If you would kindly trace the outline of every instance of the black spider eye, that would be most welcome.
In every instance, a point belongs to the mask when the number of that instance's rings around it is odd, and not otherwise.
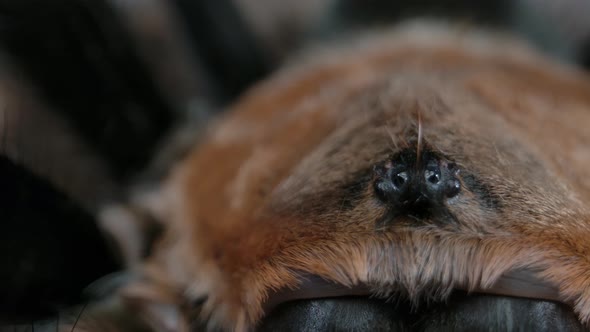
[[[432,160],[426,165],[426,168],[424,172],[424,177],[428,184],[433,185],[437,185],[441,180],[441,171],[440,167],[436,161]]]
[[[376,195],[379,199],[380,200],[384,202],[388,201],[390,196],[393,191],[395,191],[395,188],[392,182],[387,179],[380,178],[375,181],[374,186],[375,193]]]
[[[406,165],[401,163],[394,165],[391,162],[384,165],[375,167],[375,173],[377,177],[374,184],[376,194],[379,199],[384,202],[389,202],[398,198],[404,194],[407,190],[411,181],[411,176],[410,171]]]
[[[454,197],[458,195],[461,189],[461,185],[458,179],[451,179],[446,182],[446,183],[444,191],[446,198],[450,198]]]
[[[398,189],[401,189],[408,181],[409,177],[407,172],[405,171],[401,171],[393,176],[392,178],[392,182],[394,186]]]
[[[434,171],[430,170],[427,169],[425,172],[425,179],[431,184],[438,184],[440,180],[440,174]]]
[[[459,172],[459,169],[456,163],[450,162],[447,164],[447,168],[451,173],[456,174],[460,173]]]
[[[413,150],[405,150],[392,157],[385,162],[374,167],[375,173],[375,179],[374,186],[377,198],[398,211],[412,209],[414,214],[430,210],[435,206],[441,206],[445,204],[445,200],[459,195],[462,185],[458,177],[459,169],[456,164],[432,152],[424,153],[419,160]]]

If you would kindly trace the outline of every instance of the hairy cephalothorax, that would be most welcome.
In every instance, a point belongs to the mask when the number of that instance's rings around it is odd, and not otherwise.
[[[178,330],[196,325],[240,331],[253,329],[272,308],[289,300],[351,295],[369,295],[385,299],[407,298],[414,303],[445,300],[454,290],[508,295],[560,301],[572,307],[582,324],[590,324],[590,214],[586,203],[590,197],[590,130],[590,80],[584,75],[541,58],[521,44],[496,36],[438,26],[411,26],[358,39],[351,47],[333,46],[328,50],[312,52],[301,65],[293,65],[250,91],[221,121],[215,124],[204,142],[177,168],[161,195],[161,218],[168,230],[146,265],[144,278],[126,291],[127,302],[160,323],[160,329]],[[166,312],[160,320],[155,312]]]

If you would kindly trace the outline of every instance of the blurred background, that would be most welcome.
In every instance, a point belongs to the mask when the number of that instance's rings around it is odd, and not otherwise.
[[[521,36],[550,56],[575,66],[590,69],[590,2],[585,0],[496,0],[482,1],[460,0],[292,0],[0,0],[0,330],[54,331],[60,319],[75,321],[88,301],[92,301],[109,291],[89,291],[93,282],[139,260],[150,251],[146,243],[158,234],[152,223],[130,221],[150,219],[141,211],[109,208],[126,203],[136,188],[156,185],[194,143],[211,117],[221,112],[251,86],[299,54],[306,45],[341,38],[351,31],[376,28],[414,17],[434,17],[465,25],[490,27]],[[134,239],[138,229],[148,238]]]

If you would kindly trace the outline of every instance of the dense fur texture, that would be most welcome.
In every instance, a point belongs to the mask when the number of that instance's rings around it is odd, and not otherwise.
[[[521,44],[499,37],[448,26],[411,26],[358,39],[352,46],[331,46],[327,52],[319,50],[250,91],[211,131],[206,139],[176,171],[161,195],[161,217],[168,230],[145,269],[145,279],[127,290],[128,302],[158,320],[151,309],[168,305],[177,310],[160,321],[159,329],[180,330],[200,321],[213,328],[241,331],[252,329],[277,298],[286,291],[305,287],[311,276],[348,287],[362,286],[379,297],[403,296],[413,300],[446,298],[453,289],[492,290],[503,276],[521,271],[555,289],[555,298],[573,306],[581,321],[590,324],[590,215],[586,203],[590,197],[589,151],[590,141],[590,80],[584,75],[542,59]],[[390,164],[403,151],[416,151],[415,159],[432,153],[443,165],[456,164],[460,192],[423,214],[399,213],[375,193],[376,167]]]

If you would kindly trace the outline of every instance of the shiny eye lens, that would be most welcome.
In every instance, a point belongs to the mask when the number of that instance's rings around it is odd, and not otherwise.
[[[407,172],[403,171],[404,172],[400,172],[394,175],[392,179],[393,184],[398,188],[402,187],[408,180],[408,176]]]
[[[460,180],[453,179],[448,181],[447,182],[445,188],[445,194],[449,199],[458,195],[461,189],[461,185],[459,181]]]
[[[438,184],[440,180],[440,173],[439,175],[436,171],[428,170],[428,168],[425,172],[425,177],[428,182],[432,184]]]

